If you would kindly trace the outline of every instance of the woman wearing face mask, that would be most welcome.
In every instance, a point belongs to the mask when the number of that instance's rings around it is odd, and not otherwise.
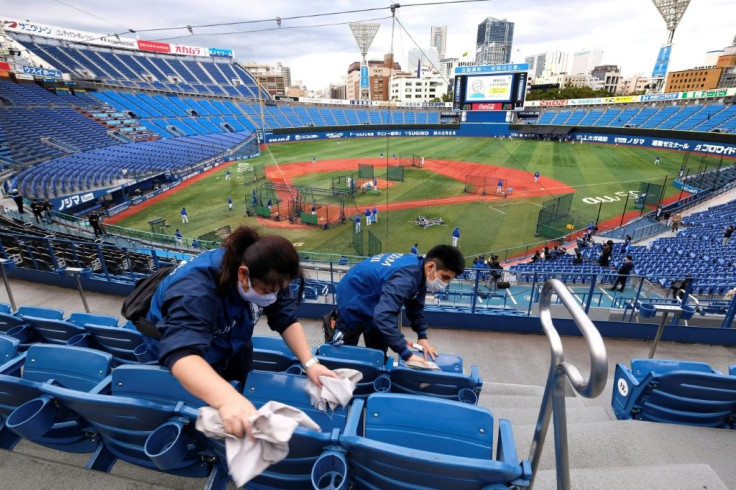
[[[161,334],[161,339],[145,338],[149,351],[165,365],[187,390],[219,411],[227,432],[241,438],[250,428],[249,416],[256,412],[255,407],[228,382],[234,380],[243,382],[252,365],[252,334],[261,312],[266,314],[270,328],[278,332],[305,368],[307,376],[320,387],[319,375],[336,376],[312,356],[301,325],[296,319],[297,299],[289,287],[294,279],[303,280],[298,254],[288,240],[275,236],[260,236],[252,228],[240,227],[227,238],[222,247],[199,255],[190,262],[180,266],[161,283],[154,294],[147,318]]]
[[[346,345],[356,345],[362,334],[366,347],[379,349],[385,352],[390,348],[406,361],[424,362],[423,358],[412,354],[398,325],[398,316],[404,306],[412,327],[417,334],[417,343],[423,347],[424,356],[435,358],[437,353],[427,339],[427,325],[423,312],[427,291],[437,292],[445,288],[451,280],[464,271],[464,257],[457,248],[447,245],[438,245],[429,250],[425,258],[410,254],[383,254],[372,257],[351,268],[337,286],[337,299],[338,307],[337,328],[342,334]]]

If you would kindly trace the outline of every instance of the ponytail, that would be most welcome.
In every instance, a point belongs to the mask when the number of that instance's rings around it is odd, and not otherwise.
[[[269,235],[261,236],[252,228],[240,226],[227,238],[223,244],[225,251],[222,261],[218,286],[218,294],[224,295],[236,285],[238,274],[238,270],[241,265],[246,265],[249,270],[249,276],[269,285],[275,285],[280,289],[284,282],[300,278],[299,299],[304,281],[303,274],[299,262],[299,256],[291,242],[282,237]]]

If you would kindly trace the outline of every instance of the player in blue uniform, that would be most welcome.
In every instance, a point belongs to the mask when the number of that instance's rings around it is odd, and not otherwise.
[[[303,279],[297,252],[288,240],[275,236],[260,236],[252,228],[240,227],[227,238],[223,247],[200,254],[190,262],[180,266],[161,282],[154,295],[147,318],[161,335],[160,339],[144,336],[149,353],[170,369],[172,373],[188,391],[218,410],[228,433],[241,437],[250,430],[249,417],[256,412],[255,407],[228,382],[234,380],[243,382],[252,365],[252,337],[254,327],[262,312],[267,315],[269,328],[279,333],[304,367],[308,377],[320,387],[319,375],[336,376],[313,357],[302,327],[296,316],[298,295],[290,290],[292,280]]]
[[[398,316],[404,306],[412,327],[417,334],[417,343],[423,347],[425,355],[436,357],[437,352],[430,344],[427,337],[427,325],[423,312],[427,291],[437,292],[445,288],[449,282],[464,271],[464,258],[457,248],[446,245],[437,245],[430,250],[424,259],[413,254],[385,254],[374,256],[353,267],[337,285],[337,298],[338,308],[337,329],[343,334],[345,345],[356,345],[362,334],[367,347],[380,349],[386,352],[389,347],[405,360],[424,361],[421,357],[412,354],[402,333],[398,327]]]

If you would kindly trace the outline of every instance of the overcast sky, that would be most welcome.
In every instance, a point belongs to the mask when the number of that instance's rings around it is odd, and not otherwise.
[[[350,63],[359,60],[360,55],[347,23],[351,21],[378,21],[382,25],[369,51],[369,59],[379,59],[390,50],[392,25],[387,1],[365,0],[128,0],[123,2],[106,0],[15,0],[6,2],[0,15],[11,19],[24,20],[101,33],[123,32],[120,26],[137,30],[282,18],[282,28],[278,30],[275,20],[214,28],[194,28],[194,36],[185,29],[140,33],[140,39],[151,40],[171,39],[173,43],[234,49],[238,60],[272,63],[279,61],[291,68],[293,81],[301,80],[311,89],[321,89],[345,74]],[[397,22],[393,39],[396,60],[406,69],[406,53],[418,43],[423,49],[429,46],[430,25],[448,26],[447,55],[459,57],[467,51],[473,60],[477,25],[489,16],[515,22],[512,61],[523,61],[525,56],[551,50],[575,51],[587,48],[603,48],[603,63],[621,65],[625,76],[640,72],[651,74],[659,48],[666,40],[666,26],[653,3],[647,0],[566,0],[555,2],[547,0],[495,0],[416,7],[406,4],[397,10]],[[706,52],[730,45],[736,35],[736,0],[694,0],[689,6],[675,34],[670,70],[684,69],[702,65]],[[287,17],[339,12],[379,7],[374,11],[288,20]]]

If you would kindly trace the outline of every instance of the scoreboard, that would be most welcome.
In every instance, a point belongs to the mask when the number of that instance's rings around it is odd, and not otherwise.
[[[455,68],[455,74],[453,104],[454,110],[485,111],[514,111],[523,109],[525,98],[529,65],[524,63],[516,64],[483,65],[473,66],[460,66]]]

